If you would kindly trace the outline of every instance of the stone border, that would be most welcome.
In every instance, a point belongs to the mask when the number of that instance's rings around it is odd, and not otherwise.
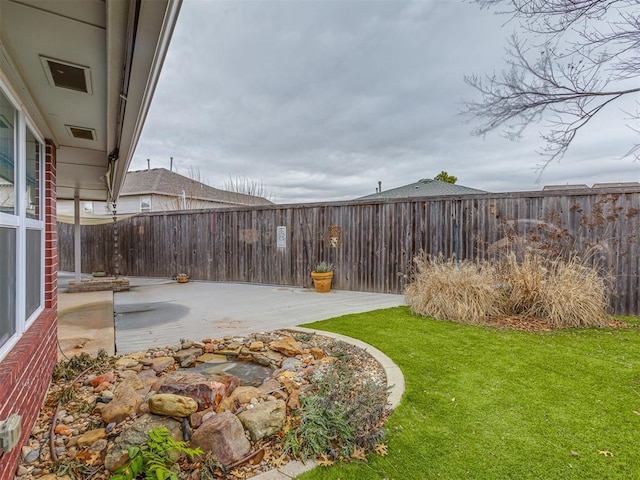
[[[69,281],[67,291],[67,293],[97,292],[98,291],[110,291],[117,292],[128,291],[130,288],[130,283],[128,278],[122,277],[114,277],[106,277],[82,279],[80,282],[73,281]]]
[[[311,333],[343,341],[361,348],[374,357],[384,369],[387,380],[387,387],[389,391],[389,396],[388,403],[393,410],[398,407],[405,389],[405,382],[404,377],[399,367],[386,355],[381,351],[374,347],[360,340],[343,335],[325,331],[310,329],[302,327],[291,327],[277,330],[301,333]],[[282,467],[259,474],[250,478],[253,480],[290,480],[305,472],[309,471],[317,466],[316,462],[312,460],[305,462],[297,460],[288,463]]]

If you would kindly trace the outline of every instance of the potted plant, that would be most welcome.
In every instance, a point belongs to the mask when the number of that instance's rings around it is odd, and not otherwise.
[[[316,291],[320,293],[324,293],[328,292],[331,288],[332,280],[334,273],[335,268],[333,264],[323,261],[316,264],[312,272],[311,273]]]

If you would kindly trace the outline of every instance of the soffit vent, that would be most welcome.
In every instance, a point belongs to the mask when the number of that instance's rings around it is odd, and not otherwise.
[[[89,67],[82,66],[63,61],[42,56],[39,57],[44,68],[45,74],[50,85],[84,93],[92,94],[91,75]]]
[[[94,129],[83,127],[73,126],[69,125],[65,125],[66,130],[70,136],[77,139],[88,140],[92,141],[96,140],[96,133]]]

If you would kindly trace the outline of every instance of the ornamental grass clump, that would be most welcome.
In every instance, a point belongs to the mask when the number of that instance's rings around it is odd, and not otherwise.
[[[578,256],[554,257],[532,250],[526,252],[520,260],[514,253],[508,255],[502,260],[456,263],[454,259],[427,256],[423,254],[416,257],[412,281],[405,290],[406,301],[414,313],[438,319],[446,319],[463,323],[482,324],[497,318],[516,317],[541,321],[552,328],[605,326],[608,317],[606,313],[608,292],[606,281],[596,269],[586,264]]]
[[[507,286],[504,290],[503,313],[507,315],[516,315],[541,319],[553,327],[576,327],[603,326],[607,316],[607,291],[606,280],[600,276],[595,268],[585,265],[579,257],[573,256],[566,258],[556,257],[551,259],[542,254],[532,251],[526,253],[522,261],[517,261],[514,255],[508,256],[500,266],[500,271],[504,277]]]
[[[496,287],[497,281],[495,268],[486,262],[481,264],[462,261],[457,264],[454,258],[447,259],[442,256],[435,257],[422,253],[413,260],[415,268],[411,283],[405,288],[405,298],[412,311],[417,314],[443,320],[452,320],[463,323],[477,324],[500,313],[499,305],[502,292]]]

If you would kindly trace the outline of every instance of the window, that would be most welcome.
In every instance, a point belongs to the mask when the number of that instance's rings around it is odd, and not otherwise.
[[[143,212],[150,212],[151,210],[151,196],[141,196],[140,199],[140,211]]]
[[[25,114],[5,91],[0,82],[0,360],[7,353],[44,308],[44,228],[43,195],[44,143],[28,124]]]
[[[15,140],[16,132],[14,127],[17,114],[17,110],[12,105],[0,90],[0,213],[15,214],[15,201],[16,195],[15,188]]]

